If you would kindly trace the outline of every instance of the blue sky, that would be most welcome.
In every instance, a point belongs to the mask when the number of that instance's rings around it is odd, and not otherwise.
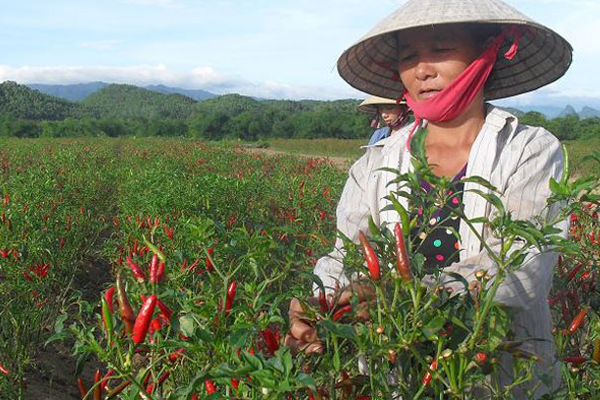
[[[362,96],[340,79],[334,66],[341,52],[368,31],[372,26],[399,6],[403,0],[64,0],[0,0],[4,4],[0,18],[0,81],[14,80],[20,83],[75,83],[97,81],[139,84],[163,84],[191,89],[205,89],[219,94],[233,92],[268,98],[300,98],[331,99]],[[551,27],[567,38],[576,50],[573,66],[563,79],[544,90],[511,100],[514,104],[586,97],[600,99],[600,86],[597,78],[600,62],[600,0],[507,0],[510,4],[531,17]]]

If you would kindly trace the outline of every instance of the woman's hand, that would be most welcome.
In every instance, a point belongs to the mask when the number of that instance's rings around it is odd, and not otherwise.
[[[299,300],[295,298],[291,300],[288,313],[290,325],[290,330],[284,340],[284,345],[289,347],[295,352],[303,351],[307,354],[322,354],[324,350],[323,344],[318,340],[316,327],[308,321],[304,314],[304,310]],[[334,297],[338,297],[333,312],[333,316],[337,310],[339,310],[350,305],[354,295],[358,296],[358,304],[355,311],[356,318],[360,321],[367,321],[370,317],[369,309],[373,304],[373,300],[375,296],[375,291],[371,284],[364,282],[355,282],[338,290]],[[318,307],[319,303],[318,298],[312,297],[308,299],[308,303]]]
[[[363,322],[370,319],[370,309],[374,304],[375,290],[371,283],[365,282],[357,281],[338,290],[339,296],[336,306],[336,310],[346,306],[351,305],[351,301],[354,295],[358,296],[358,303],[355,310],[356,320]]]
[[[316,328],[312,325],[308,323],[304,315],[304,310],[299,300],[295,298],[290,301],[289,311],[290,331],[286,336],[284,341],[284,345],[289,347],[295,352],[303,351],[307,354],[322,354],[324,350],[323,344],[318,341],[317,332]],[[318,300],[314,297],[307,300],[312,304],[318,304]]]

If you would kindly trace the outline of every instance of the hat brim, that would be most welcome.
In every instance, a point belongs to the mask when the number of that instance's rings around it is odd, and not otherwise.
[[[563,37],[550,29],[533,21],[517,19],[505,20],[473,20],[455,21],[447,24],[483,24],[496,25],[501,28],[508,25],[522,25],[524,31],[516,57],[511,60],[506,60],[501,57],[509,46],[507,41],[501,49],[498,58],[485,86],[485,98],[490,100],[508,97],[532,91],[555,81],[565,74],[572,61],[572,47]],[[432,24],[416,24],[374,34],[370,33],[343,53],[338,60],[338,71],[341,77],[358,90],[377,96],[395,98],[402,96],[403,88],[401,81],[397,77],[398,65],[396,39],[404,31]],[[445,23],[440,23],[433,26],[448,25]]]

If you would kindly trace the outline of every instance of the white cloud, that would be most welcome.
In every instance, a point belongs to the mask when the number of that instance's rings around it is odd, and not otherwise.
[[[104,66],[33,66],[13,67],[5,65],[0,65],[0,82],[10,80],[23,84],[35,83],[52,84],[71,84],[98,81],[113,83],[132,84],[142,86],[154,84],[160,84],[187,89],[200,89],[209,91],[217,94],[236,93],[262,98],[279,99],[315,99],[330,100],[342,98],[360,97],[360,93],[349,88],[297,85],[272,81],[253,82],[235,75],[223,74],[210,67],[198,67],[186,72],[182,72],[171,70],[164,64],[120,67]]]

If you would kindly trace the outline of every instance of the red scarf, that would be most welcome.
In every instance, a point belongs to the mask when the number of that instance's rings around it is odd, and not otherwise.
[[[515,57],[522,34],[522,29],[514,25],[506,28],[501,33],[480,56],[476,59],[447,87],[428,100],[420,102],[414,101],[404,88],[404,96],[409,107],[413,110],[415,117],[415,123],[407,139],[407,147],[410,151],[410,141],[414,132],[424,119],[430,122],[441,122],[453,120],[462,114],[467,107],[471,104],[477,95],[483,88],[495,64],[500,47],[508,35],[512,35],[514,39],[511,46],[504,56],[507,60],[511,60]]]

